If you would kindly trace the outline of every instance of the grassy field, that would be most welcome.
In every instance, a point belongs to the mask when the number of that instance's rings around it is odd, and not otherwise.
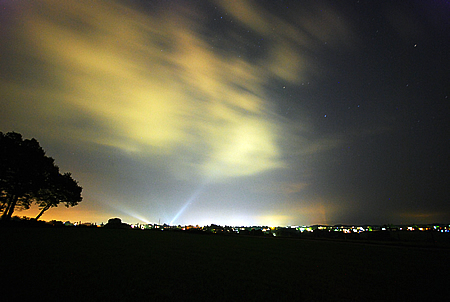
[[[59,301],[428,301],[447,300],[450,293],[450,251],[446,249],[434,249],[363,244],[344,242],[193,234],[170,232],[78,228],[0,228],[2,269],[2,301],[24,301],[28,300]]]

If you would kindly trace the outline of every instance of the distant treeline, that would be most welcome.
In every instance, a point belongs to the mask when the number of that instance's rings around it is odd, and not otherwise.
[[[127,229],[131,231],[172,232],[220,236],[246,236],[270,238],[282,238],[316,240],[328,240],[366,243],[381,243],[385,244],[450,248],[450,233],[431,228],[422,232],[418,229],[412,230],[393,228],[381,228],[370,231],[345,233],[340,231],[330,231],[330,229],[315,229],[311,231],[301,231],[297,228],[283,227],[271,228],[253,227],[242,228],[224,227],[214,225],[203,227],[184,227],[164,225],[131,225],[122,222],[120,218],[110,218],[107,224],[76,223],[57,221],[53,220],[48,222],[32,219],[15,217],[10,221],[0,221],[0,227],[63,228],[84,228]]]

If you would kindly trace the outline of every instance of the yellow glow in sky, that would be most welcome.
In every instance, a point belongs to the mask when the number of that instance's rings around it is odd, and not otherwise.
[[[268,113],[270,109],[263,87],[269,79],[280,78],[295,82],[299,68],[294,63],[300,60],[290,48],[282,45],[272,51],[270,56],[259,62],[253,63],[237,57],[229,58],[211,48],[197,29],[202,25],[193,12],[186,8],[164,13],[151,18],[119,3],[96,1],[48,1],[30,6],[24,14],[24,26],[20,34],[33,52],[46,66],[53,87],[44,91],[34,88],[28,88],[35,99],[46,99],[37,105],[37,112],[51,127],[58,126],[57,132],[79,140],[115,147],[142,155],[169,154],[180,146],[185,150],[199,150],[197,146],[202,145],[202,162],[194,164],[202,175],[216,179],[253,174],[284,166],[275,137],[280,129],[279,121]],[[89,123],[83,131],[78,131],[64,120],[81,116]]]

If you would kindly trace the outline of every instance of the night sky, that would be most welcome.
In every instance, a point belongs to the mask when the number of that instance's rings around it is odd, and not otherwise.
[[[391,1],[173,1],[2,0],[0,4],[0,132],[20,132],[26,138],[36,138],[64,173],[70,172],[83,188],[83,203],[73,208],[52,208],[41,217],[46,220],[105,222],[113,216],[129,223],[207,224],[238,225],[384,224],[450,222],[449,181],[450,93],[450,2],[441,0]],[[14,215],[34,217],[38,211],[34,208]]]

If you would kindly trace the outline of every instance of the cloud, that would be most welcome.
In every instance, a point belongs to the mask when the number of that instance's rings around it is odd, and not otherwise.
[[[290,8],[285,10],[283,18],[260,5],[259,1],[249,0],[247,1],[229,1],[219,2],[227,12],[247,27],[259,34],[268,42],[269,54],[266,58],[265,67],[274,76],[287,82],[296,83],[312,75],[317,75],[323,72],[311,57],[311,53],[317,52],[326,46],[334,50],[353,49],[359,44],[350,23],[336,10],[330,5],[324,4],[301,2],[301,8],[294,9],[297,4],[291,3]]]
[[[341,23],[335,25],[336,16],[329,13],[324,29],[313,28],[314,20],[305,19],[294,25],[280,19],[250,1],[241,1],[237,10],[235,1],[220,3],[241,25],[251,29],[269,41],[264,55],[257,60],[252,60],[230,55],[213,47],[204,32],[207,25],[196,11],[186,6],[173,4],[170,10],[163,9],[145,13],[125,2],[74,0],[64,1],[46,0],[38,3],[27,2],[18,16],[23,25],[17,28],[17,35],[10,48],[11,56],[21,68],[36,73],[24,82],[17,80],[2,80],[0,84],[10,99],[22,99],[16,103],[8,105],[8,110],[31,129],[37,124],[42,132],[55,138],[113,147],[141,157],[163,155],[173,159],[178,156],[192,161],[182,163],[205,177],[217,180],[231,177],[252,175],[286,166],[283,156],[285,146],[280,141],[279,134],[286,131],[285,137],[296,135],[286,128],[293,128],[273,112],[273,105],[266,94],[266,86],[275,81],[298,82],[304,75],[309,59],[298,50],[305,48],[314,48],[317,41],[334,37],[333,28],[339,32],[346,32],[346,27]],[[299,150],[319,150],[314,142],[307,142]],[[281,28],[276,35],[273,31],[273,26]],[[28,112],[22,109],[33,106]]]
[[[267,103],[264,99],[261,84],[268,80],[259,74],[260,68],[240,59],[230,60],[213,51],[199,32],[202,24],[196,21],[194,12],[184,7],[150,17],[120,2],[88,1],[54,1],[48,0],[38,4],[29,3],[22,16],[24,25],[17,43],[23,56],[28,57],[36,65],[40,62],[42,69],[38,71],[38,77],[46,77],[44,85],[22,85],[18,83],[1,83],[13,97],[30,97],[37,110],[29,114],[42,121],[43,132],[53,133],[55,137],[67,137],[80,141],[115,147],[128,152],[143,154],[171,154],[180,148],[201,153],[203,161],[198,168],[203,173],[217,177],[228,177],[253,174],[280,166],[279,151],[274,140],[276,126],[266,115]],[[204,146],[203,150],[199,150],[198,145]]]

